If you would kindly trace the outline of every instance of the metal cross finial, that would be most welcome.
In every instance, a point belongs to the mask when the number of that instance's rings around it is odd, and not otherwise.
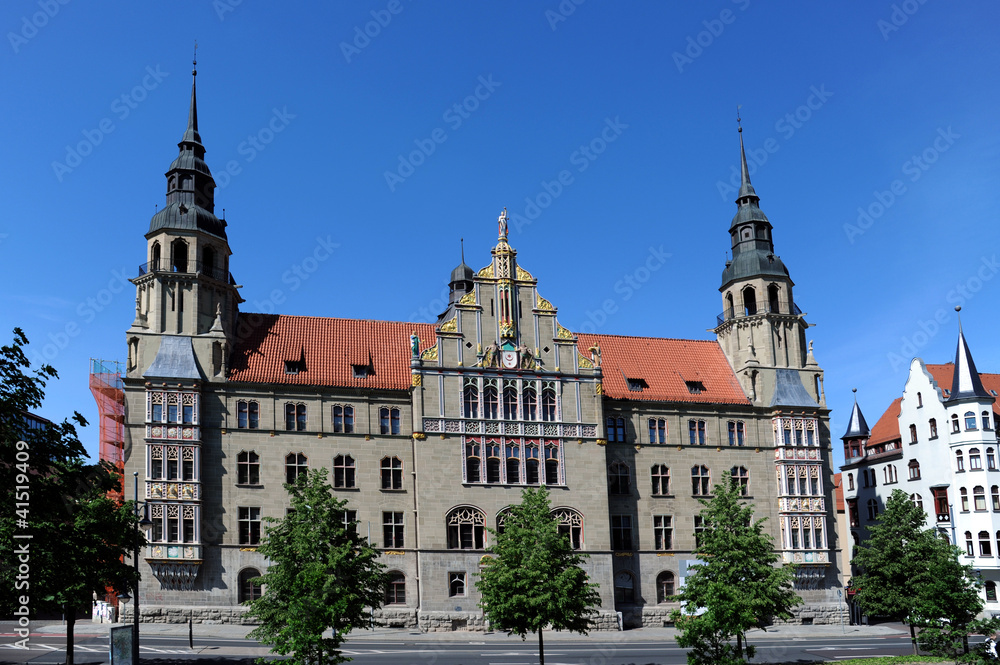
[[[742,131],[741,123],[740,110],[742,105],[738,105],[737,108],[737,112],[738,132],[741,133]]]
[[[197,63],[197,42],[195,39],[194,47],[193,68],[192,75],[195,76],[197,75],[196,67]]]

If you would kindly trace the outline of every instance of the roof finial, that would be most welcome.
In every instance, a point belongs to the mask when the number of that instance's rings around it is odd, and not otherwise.
[[[962,306],[955,306],[955,310],[957,314],[958,318],[960,333],[962,332],[962,326],[960,313],[962,308],[960,307]]]
[[[498,219],[499,234],[499,238],[505,240],[507,239],[508,231],[508,219],[507,210],[505,206],[503,210]]]
[[[759,200],[751,183],[744,145],[742,134],[741,118],[739,111],[741,106],[737,106],[738,115],[737,119],[738,125],[738,130],[740,141],[741,163],[741,184],[737,199],[737,203],[742,206],[748,201],[755,203]]]
[[[737,108],[737,113],[738,133],[742,133],[740,110],[742,105],[738,105]]]
[[[464,256],[464,238],[460,238],[461,252],[461,263],[465,265]]]
[[[195,39],[194,45],[193,68],[192,75],[195,76],[197,75],[196,67],[197,65],[197,49],[198,45]]]

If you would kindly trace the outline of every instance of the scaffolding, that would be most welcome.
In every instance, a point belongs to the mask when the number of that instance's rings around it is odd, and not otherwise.
[[[91,392],[97,404],[99,421],[99,459],[112,465],[122,478],[122,487],[113,498],[120,503],[124,498],[124,455],[125,425],[125,401],[123,383],[123,370],[121,362],[91,359],[91,368],[89,382]]]

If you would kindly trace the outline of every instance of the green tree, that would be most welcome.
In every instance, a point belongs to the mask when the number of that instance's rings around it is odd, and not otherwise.
[[[488,549],[494,557],[480,572],[476,585],[482,595],[481,607],[492,626],[525,639],[528,633],[538,633],[540,664],[544,665],[543,628],[548,627],[585,634],[594,626],[593,617],[601,601],[595,583],[589,583],[587,573],[580,567],[586,557],[573,550],[568,537],[559,533],[558,525],[551,513],[548,490],[528,488],[523,491],[521,503],[510,508],[506,515],[502,531],[489,530],[494,544]]]
[[[764,530],[765,519],[753,520],[753,507],[744,501],[741,486],[730,477],[727,482],[715,486],[713,499],[702,502],[704,508],[700,514],[706,527],[698,537],[696,553],[701,563],[696,565],[677,597],[683,603],[686,614],[675,610],[673,617],[679,631],[677,639],[679,645],[690,649],[688,659],[689,665],[740,665],[755,654],[754,647],[745,643],[746,631],[756,627],[763,628],[777,618],[790,619],[792,607],[802,602],[792,589],[792,570],[790,566],[778,566],[779,556],[775,551],[773,540]]]
[[[248,636],[272,647],[272,652],[292,657],[284,661],[296,665],[320,665],[347,661],[338,650],[346,635],[354,628],[369,623],[371,610],[381,606],[388,581],[377,550],[359,535],[355,524],[345,525],[345,501],[336,498],[326,480],[326,468],[298,476],[295,483],[284,485],[291,497],[291,509],[284,519],[268,518],[269,525],[258,549],[272,563],[257,583],[263,584],[263,596],[250,602],[248,615],[260,623]],[[332,630],[332,637],[323,637],[326,630]]]
[[[934,654],[956,658],[968,652],[968,634],[995,630],[998,622],[976,620],[984,605],[980,592],[981,584],[971,566],[960,563],[961,551],[945,539],[933,528],[925,528],[927,516],[923,509],[916,506],[902,490],[894,490],[887,501],[885,509],[869,529],[868,538],[860,545],[853,561],[860,571],[854,578],[858,591],[856,598],[866,613],[885,616],[904,621],[909,625],[915,654],[919,645]]]
[[[73,631],[76,610],[89,605],[94,592],[103,595],[107,587],[123,590],[135,579],[132,567],[121,560],[132,551],[137,533],[135,516],[130,505],[119,506],[106,497],[108,492],[120,486],[120,478],[108,464],[89,465],[74,424],[67,420],[40,428],[30,426],[25,414],[42,408],[46,383],[59,377],[49,364],[32,371],[23,348],[29,343],[21,329],[15,329],[13,343],[0,348],[0,547],[4,561],[18,564],[0,567],[0,611],[8,615],[22,612],[22,606],[28,607],[31,617],[45,611],[64,612],[67,618],[67,663],[73,663]],[[78,412],[72,418],[79,427],[87,424]]]

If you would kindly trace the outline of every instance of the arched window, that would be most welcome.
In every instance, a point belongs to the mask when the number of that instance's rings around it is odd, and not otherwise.
[[[652,489],[653,496],[666,496],[670,494],[670,485],[669,468],[663,464],[656,464],[651,467]]]
[[[873,521],[877,519],[879,511],[877,499],[872,498],[867,501],[867,505],[868,517],[869,521]]]
[[[695,496],[708,496],[710,487],[710,472],[707,466],[703,465],[696,465],[691,468],[692,488],[692,494]]]
[[[930,438],[933,439],[937,438],[938,436],[937,426],[936,419],[932,418],[929,421]]]
[[[188,245],[184,240],[176,239],[171,243],[172,267],[172,272],[184,273],[188,273]]]
[[[731,293],[726,293],[726,308],[725,319],[730,319],[734,318],[735,314],[734,301],[733,297]]]
[[[635,602],[635,582],[634,577],[631,572],[622,570],[615,574],[614,582],[615,602],[619,604],[631,604]]]
[[[286,456],[286,483],[294,483],[299,475],[305,475],[308,469],[307,458],[302,452],[298,453],[291,453]]]
[[[285,403],[285,409],[286,431],[305,431],[307,422],[306,413],[306,405],[301,403]]]
[[[757,312],[756,293],[753,287],[747,286],[742,292],[744,314],[748,316],[756,314]]]
[[[955,456],[956,458],[956,471],[961,472],[965,471],[963,454],[961,450],[956,450]]]
[[[689,441],[690,445],[706,445],[706,421],[698,419],[689,419]]]
[[[501,457],[501,445],[498,443],[487,443],[485,448],[486,454],[486,482],[496,484],[501,483],[501,468],[503,461]]]
[[[852,473],[848,473],[848,490],[854,490],[855,488],[854,477]]]
[[[518,398],[516,388],[508,387],[503,390],[503,418],[506,420],[516,420],[518,416]]]
[[[992,556],[990,535],[988,531],[979,531],[978,536],[980,551],[980,556],[988,557]]]
[[[961,509],[964,513],[969,511],[969,502],[967,489],[963,486],[960,490],[960,495]]]
[[[333,464],[334,476],[333,487],[338,488],[352,488],[356,487],[355,466],[355,460],[349,455],[338,455],[334,457]]]
[[[951,418],[952,422],[952,432],[955,433],[961,432],[960,431],[959,419],[957,414],[953,414]]]
[[[745,441],[746,427],[744,421],[728,421],[729,446],[743,446]]]
[[[202,260],[201,271],[213,278],[218,278],[215,269],[215,251],[211,246],[207,246],[203,249],[202,256]]]
[[[630,468],[625,462],[615,461],[610,464],[609,471],[610,494],[625,495],[630,494]]]
[[[402,461],[396,456],[382,458],[380,466],[381,482],[382,489],[391,490],[401,490],[403,487],[403,482]]]
[[[558,445],[553,442],[547,442],[544,448],[544,468],[545,476],[544,481],[546,485],[559,485],[559,454]]]
[[[780,313],[780,301],[779,299],[780,291],[777,285],[772,284],[768,286],[768,291],[769,311],[775,313]]]
[[[477,387],[473,385],[467,385],[464,390],[463,400],[464,410],[464,414],[466,418],[479,418],[479,392]]]
[[[976,417],[975,412],[969,411],[964,413],[965,429],[968,430],[977,430],[977,425]]]
[[[986,448],[987,470],[996,470],[996,461],[994,448],[990,447]]]
[[[390,571],[388,574],[388,581],[386,589],[385,605],[405,605],[405,575],[398,571]]]
[[[918,405],[917,403],[918,408],[923,406],[922,399],[922,395],[919,391],[917,394],[917,399]]]
[[[986,600],[989,602],[997,602],[997,590],[996,583],[992,581],[987,581],[985,584],[985,590]]]
[[[539,449],[537,443],[533,442],[529,442],[525,447],[525,480],[526,484],[533,485],[539,484]]]
[[[991,492],[992,508],[994,512],[1000,512],[1000,487],[996,485],[991,487]]]
[[[466,443],[466,483],[477,483],[481,482],[482,457],[482,450],[481,445],[477,440],[473,440]]]
[[[910,443],[917,443],[917,430],[915,424],[909,425]]]
[[[260,484],[260,474],[259,455],[254,451],[242,451],[238,453],[237,464],[237,483],[243,485],[256,485]]]
[[[976,448],[969,449],[969,464],[970,470],[982,470],[982,465],[980,455],[980,449]]]
[[[354,410],[352,406],[333,405],[332,409],[333,423],[333,433],[354,433]]]
[[[161,247],[159,242],[154,242],[152,246],[150,263],[148,272],[157,271],[161,269],[160,265],[161,259]]]
[[[382,407],[380,410],[380,434],[396,435],[400,434],[400,425],[401,421],[400,410],[397,408]]]
[[[910,500],[917,508],[922,509],[922,499],[921,494],[915,493],[910,495]]]
[[[260,598],[262,594],[261,586],[253,581],[261,576],[260,570],[253,568],[246,568],[241,570],[238,576],[238,602],[241,604]]]
[[[981,415],[982,429],[985,430],[991,430],[991,423],[990,412],[984,410]]]
[[[966,551],[966,555],[971,557],[975,555],[974,544],[971,531],[967,531],[963,534],[965,535]]]
[[[568,508],[561,508],[551,511],[558,525],[558,532],[568,538],[572,549],[577,550],[582,549],[583,537],[583,520],[582,515],[575,510]]]
[[[919,461],[915,459],[911,459],[908,464],[908,476],[909,480],[916,480],[921,478]]]
[[[498,419],[498,395],[496,387],[492,386],[487,386],[483,393],[483,401],[484,417],[487,419]]]
[[[748,492],[749,473],[745,466],[734,466],[731,470],[731,476],[735,484],[739,485],[741,495],[747,496]]]
[[[550,389],[544,389],[542,393],[542,419],[545,421],[556,421],[556,395],[554,390]]]
[[[986,511],[986,506],[985,491],[983,486],[976,486],[973,489],[974,505],[975,511]]]
[[[660,418],[651,418],[648,419],[649,435],[649,442],[652,443],[667,444],[667,423],[666,419]]]
[[[485,514],[477,508],[466,506],[453,509],[448,514],[446,519],[448,534],[448,549],[485,549]]]
[[[661,603],[670,602],[675,591],[675,578],[674,573],[667,571],[660,572],[656,579],[657,603]]]
[[[535,390],[531,388],[525,388],[522,393],[523,420],[533,421],[537,420],[537,411],[538,403],[537,394]]]
[[[516,484],[520,483],[520,447],[516,445],[508,445],[506,447],[506,479],[508,484]]]

